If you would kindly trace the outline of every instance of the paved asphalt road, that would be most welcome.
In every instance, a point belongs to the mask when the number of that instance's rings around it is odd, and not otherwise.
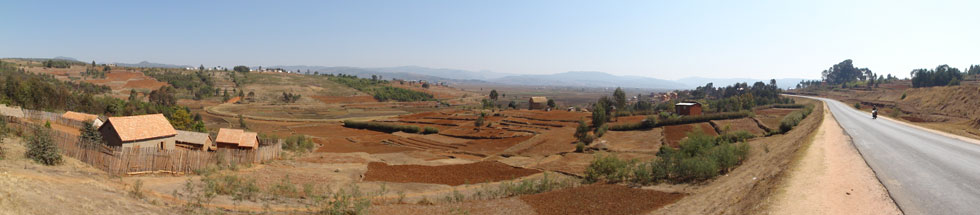
[[[836,100],[817,98],[825,102],[838,122],[852,139],[856,147],[901,209],[907,214],[980,214],[980,145],[917,128],[880,117],[876,120],[871,118],[871,114],[859,111],[850,106]]]

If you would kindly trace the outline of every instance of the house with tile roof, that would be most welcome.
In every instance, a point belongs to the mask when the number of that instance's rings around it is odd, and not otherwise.
[[[534,97],[530,97],[529,102],[529,110],[543,110],[547,108],[547,103],[548,99],[545,97],[540,96],[536,96]]]
[[[117,146],[125,148],[145,148],[174,149],[177,132],[162,114],[144,115],[120,117],[109,117],[99,130],[108,146]]]
[[[257,133],[253,132],[248,132],[240,129],[220,128],[217,137],[215,138],[215,142],[218,148],[235,149],[258,149],[258,138]]]
[[[177,130],[177,134],[175,137],[175,143],[177,147],[195,150],[199,150],[206,151],[210,150],[212,151],[217,149],[216,145],[214,145],[212,139],[208,133],[197,132]]]

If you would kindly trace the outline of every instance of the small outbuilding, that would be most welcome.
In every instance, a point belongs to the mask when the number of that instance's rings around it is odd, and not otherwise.
[[[175,143],[177,147],[195,150],[200,150],[204,151],[211,150],[216,150],[217,148],[213,143],[212,139],[209,134],[205,133],[198,132],[186,131],[177,130],[177,133]]]
[[[145,115],[121,117],[109,117],[107,120],[99,129],[107,145],[125,148],[146,148],[171,149],[175,149],[175,138],[177,132],[162,114],[153,114],[149,115]]]
[[[240,129],[220,128],[217,136],[215,139],[215,143],[218,148],[233,149],[258,149],[258,138],[257,133],[253,132],[248,132]]]
[[[102,126],[103,122],[97,115],[90,114],[70,111],[65,112],[61,117],[65,119],[81,122],[86,123],[91,122],[93,126],[97,128],[101,126]]]
[[[548,99],[547,98],[542,96],[537,96],[539,97],[530,97],[529,102],[529,110],[543,110],[547,108],[548,108],[547,103]]]
[[[675,104],[675,110],[678,115],[697,116],[702,114],[702,106],[700,103],[694,102],[681,102],[683,103],[679,103]]]

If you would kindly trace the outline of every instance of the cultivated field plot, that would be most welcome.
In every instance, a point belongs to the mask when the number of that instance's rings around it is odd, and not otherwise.
[[[754,110],[755,118],[762,122],[764,125],[772,130],[779,129],[780,122],[785,116],[794,111],[799,109],[779,108],[769,108],[767,109],[762,109]]]
[[[445,184],[452,186],[475,183],[492,182],[515,179],[541,172],[536,170],[513,167],[494,161],[485,161],[475,163],[434,166],[416,165],[388,165],[384,163],[376,162],[369,163],[367,172],[364,175],[364,181],[380,181],[391,182]]]
[[[765,135],[766,131],[762,128],[759,125],[754,119],[750,118],[740,118],[742,119],[715,120],[710,122],[717,127],[719,131],[726,132],[730,132],[743,131],[748,132],[758,137]]]
[[[667,126],[664,127],[664,133],[665,141],[664,143],[672,147],[677,148],[682,140],[687,137],[687,134],[697,129],[706,134],[712,136],[717,136],[718,134],[712,126],[708,123],[694,123],[692,124],[687,124]]]

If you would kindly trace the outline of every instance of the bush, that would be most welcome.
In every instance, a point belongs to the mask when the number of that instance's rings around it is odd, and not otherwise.
[[[628,179],[634,162],[622,160],[611,154],[597,154],[591,164],[587,168],[585,172],[584,183],[594,183],[604,179],[606,182],[615,183]]]
[[[315,148],[315,144],[312,139],[303,135],[293,135],[285,139],[283,146],[283,149],[289,151],[298,152],[302,153],[303,152],[307,152],[311,151]]]
[[[594,138],[589,133],[591,129],[589,125],[585,123],[584,119],[580,119],[579,124],[574,135],[579,141],[580,142],[586,145],[591,144]]]
[[[742,142],[744,141],[756,137],[753,134],[746,131],[737,131],[733,132],[726,132],[722,134],[715,138],[717,138],[723,140],[727,142],[735,143],[736,142]]]
[[[56,165],[62,163],[62,157],[57,147],[51,137],[48,128],[35,128],[34,135],[29,137],[27,142],[28,146],[28,149],[24,156],[44,165]]]
[[[425,134],[435,134],[439,133],[439,130],[437,128],[431,127],[424,127],[422,133]]]
[[[418,126],[412,125],[402,125],[386,123],[376,122],[360,122],[349,120],[344,120],[344,126],[349,128],[364,129],[391,133],[395,132],[418,133],[422,131]]]
[[[608,124],[604,124],[596,130],[595,135],[597,137],[602,137],[606,132],[609,128]]]
[[[778,133],[785,133],[789,131],[794,127],[799,124],[802,120],[812,112],[813,106],[808,104],[804,109],[794,111],[787,115],[781,120]]]
[[[855,103],[854,106],[854,108],[859,109],[861,109],[861,104],[859,103]]]
[[[580,152],[578,153],[584,152],[585,146],[585,144],[583,142],[579,141],[580,142],[576,142],[575,148],[575,152]],[[2,152],[1,150],[0,152]]]
[[[904,91],[901,97],[901,100],[904,100],[906,97],[907,95]]]

